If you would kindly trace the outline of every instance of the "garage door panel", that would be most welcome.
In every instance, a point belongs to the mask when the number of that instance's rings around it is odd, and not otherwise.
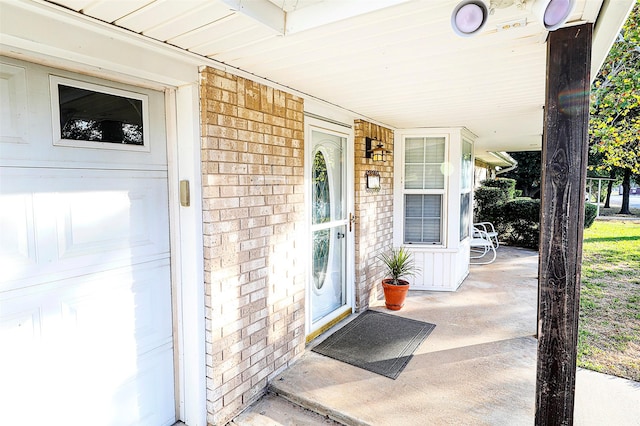
[[[27,143],[28,118],[26,68],[19,66],[15,66],[7,64],[0,64],[0,97],[3,101],[0,104],[0,144],[5,143],[17,143],[22,144]]]
[[[169,257],[169,242],[166,227],[168,221],[166,179],[165,172],[136,172],[128,171],[33,169],[0,169],[2,181],[16,183],[0,195],[0,211],[8,237],[0,241],[0,262],[12,265],[0,271],[0,280],[3,290],[28,285],[36,285],[44,281],[55,280]]]
[[[124,408],[132,401],[140,402],[143,396],[149,402],[162,396],[170,409],[169,418],[173,412],[173,377],[162,372],[172,371],[172,334],[171,319],[166,315],[171,305],[168,261],[160,261],[129,268],[56,282],[32,288],[0,293],[0,342],[13,350],[0,352],[0,397],[14,404],[25,404],[32,401],[34,388],[42,390],[51,409],[56,411],[65,406],[71,410],[79,404],[90,409],[85,414],[108,413],[114,417],[131,415],[129,408]],[[103,424],[137,424],[142,417],[156,418],[154,404],[146,408],[149,413],[140,412],[123,423],[119,421]],[[87,417],[77,424],[99,424]],[[146,386],[153,380],[168,383],[156,383],[161,389]],[[124,406],[117,405],[115,400],[126,401]],[[87,396],[86,389],[93,389]],[[148,424],[164,424],[156,421]],[[141,395],[148,391],[151,395]]]
[[[90,347],[102,347],[102,351],[115,352],[111,356],[118,360],[121,367],[128,365],[127,361],[156,347],[172,341],[172,333],[171,318],[166,315],[171,307],[169,272],[168,261],[159,261],[124,269],[115,273],[92,274],[91,280],[80,278],[75,279],[63,289],[52,289],[52,297],[58,297],[62,320],[65,325],[65,332],[74,337],[78,344]]]
[[[34,266],[37,262],[35,248],[35,232],[33,209],[33,194],[8,194],[6,195],[0,195],[0,234],[2,238],[0,245],[0,257],[3,269],[8,268],[14,269],[18,268],[23,269]],[[5,176],[0,176],[3,180]]]
[[[165,381],[162,371],[173,367],[173,356],[172,347],[166,346],[140,358],[140,368],[135,379],[125,383],[112,399],[112,405],[120,408],[112,411],[112,420],[109,424],[122,425],[140,425],[149,426],[170,425],[174,424],[174,401],[172,389],[173,383]],[[141,388],[151,390],[150,392],[141,392]]]
[[[106,82],[101,79],[23,62],[12,58],[0,57],[0,95],[11,102],[0,102],[0,144],[2,151],[0,158],[0,166],[11,166],[65,167],[71,166],[81,168],[107,168],[161,170],[167,168],[166,145],[166,129],[164,119],[164,92],[113,82]],[[125,149],[99,149],[99,143],[94,147],[58,146],[53,144],[59,142],[61,135],[53,135],[52,102],[53,97],[51,79],[59,77],[118,90],[140,94],[148,97],[148,114],[151,121],[145,146],[150,149],[141,153]]]

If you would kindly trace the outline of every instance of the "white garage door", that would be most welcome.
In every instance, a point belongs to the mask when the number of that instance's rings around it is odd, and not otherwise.
[[[166,145],[163,93],[109,82],[0,57],[0,238],[0,398],[1,424],[125,425],[129,424],[170,425],[175,419]]]

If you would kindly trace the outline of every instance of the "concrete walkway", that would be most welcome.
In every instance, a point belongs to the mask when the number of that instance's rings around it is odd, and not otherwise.
[[[436,324],[435,330],[416,351],[413,358],[397,379],[393,380],[323,356],[310,351],[312,346],[323,340],[324,335],[314,341],[299,361],[271,382],[269,396],[251,407],[233,422],[238,425],[310,425],[331,423],[326,417],[348,425],[529,425],[534,423],[536,359],[537,252],[501,246],[497,261],[490,265],[472,266],[470,275],[456,293],[411,292],[403,309],[395,314]],[[634,382],[579,369],[577,378],[575,425],[593,425],[640,426],[640,383]],[[302,410],[283,401],[280,396],[314,412]],[[382,301],[372,308],[389,312]],[[302,415],[295,419],[287,414]]]

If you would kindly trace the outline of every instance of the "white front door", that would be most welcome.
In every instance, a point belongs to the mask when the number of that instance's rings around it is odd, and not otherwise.
[[[0,395],[3,423],[26,425],[54,424],[77,425],[169,425],[175,422],[174,376],[166,144],[163,92],[128,86],[1,57],[0,92],[2,99],[0,138]]]
[[[349,245],[352,240],[349,218],[350,218],[347,165],[348,134],[312,126],[307,130],[311,145],[309,162],[310,178],[311,224],[310,228],[311,254],[309,286],[310,312],[310,332],[317,330],[351,308],[351,294],[350,269],[347,261],[350,251]]]

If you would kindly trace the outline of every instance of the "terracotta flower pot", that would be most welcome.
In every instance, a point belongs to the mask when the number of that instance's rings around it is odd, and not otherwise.
[[[399,310],[403,307],[406,296],[409,289],[409,282],[404,280],[397,280],[402,284],[398,285],[393,285],[393,279],[383,279],[382,282],[385,298],[385,304],[388,309],[393,310]]]

